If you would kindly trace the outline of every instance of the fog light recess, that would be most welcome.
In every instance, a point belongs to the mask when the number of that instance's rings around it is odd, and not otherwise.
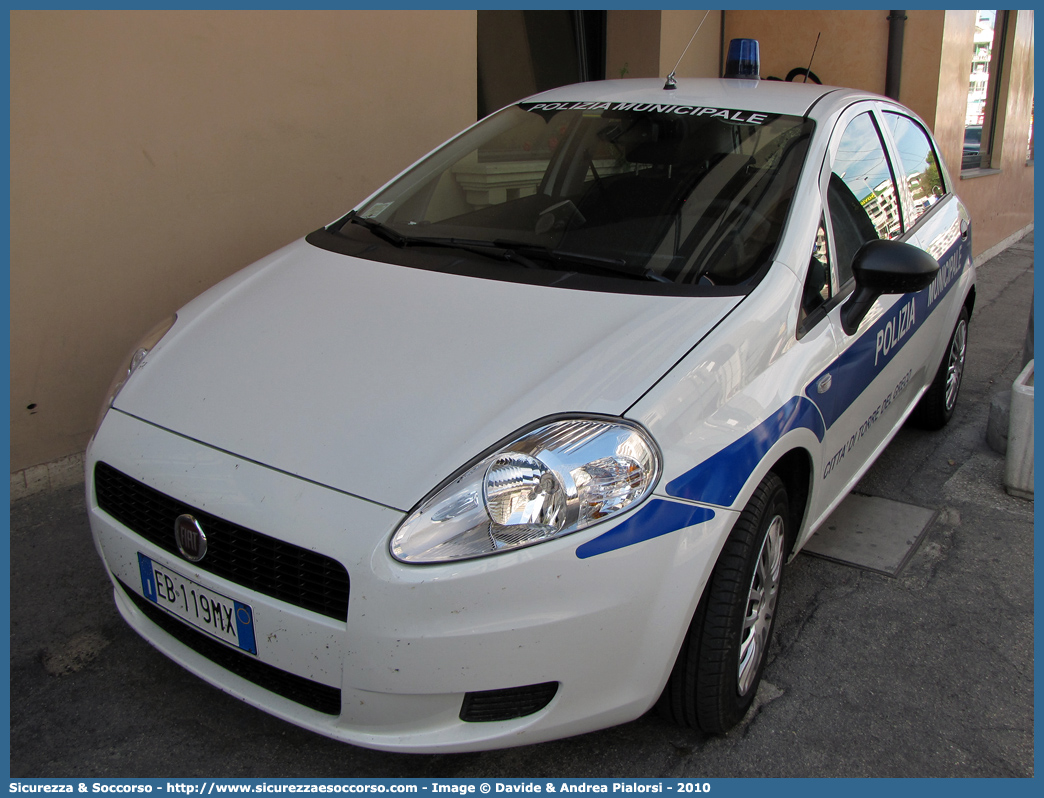
[[[550,682],[540,684],[504,689],[470,692],[465,695],[459,717],[463,722],[488,722],[509,720],[533,714],[547,706],[554,697],[559,686],[557,682]]]

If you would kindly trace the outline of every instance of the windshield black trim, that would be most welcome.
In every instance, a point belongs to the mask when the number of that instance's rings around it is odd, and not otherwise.
[[[307,235],[305,241],[311,245],[330,252],[377,262],[436,272],[515,283],[603,293],[662,296],[745,296],[755,287],[767,270],[768,264],[760,270],[756,279],[738,286],[717,286],[638,281],[632,278],[588,274],[556,268],[533,269],[511,262],[498,262],[468,251],[418,245],[401,248],[373,235],[361,226],[346,225],[339,230],[335,230],[330,228],[321,228]]]

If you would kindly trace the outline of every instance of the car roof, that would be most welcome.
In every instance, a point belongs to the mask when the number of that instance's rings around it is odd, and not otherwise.
[[[664,89],[664,78],[595,81],[556,88],[528,98],[522,102],[619,102],[656,105],[699,106],[801,116],[809,114],[815,106],[817,117],[861,99],[870,99],[892,102],[886,98],[866,92],[812,83],[796,83],[774,80],[726,79],[678,79],[676,89]]]

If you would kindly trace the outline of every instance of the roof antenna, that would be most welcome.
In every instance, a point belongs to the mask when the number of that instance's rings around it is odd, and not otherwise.
[[[806,70],[804,78],[803,83],[807,83],[808,77],[811,72],[811,67],[821,34],[821,30],[817,35],[817,38],[815,43],[813,49],[809,64]]]
[[[710,12],[708,9],[696,30],[690,39],[677,62],[675,67],[668,76],[664,86],[664,90],[675,90],[677,84],[675,74],[680,63],[695,38]]]

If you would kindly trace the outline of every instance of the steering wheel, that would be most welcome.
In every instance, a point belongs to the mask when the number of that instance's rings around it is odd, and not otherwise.
[[[535,232],[540,235],[550,232],[558,226],[565,227],[574,217],[581,226],[587,221],[577,207],[571,200],[566,199],[550,206],[541,212],[535,227]]]

